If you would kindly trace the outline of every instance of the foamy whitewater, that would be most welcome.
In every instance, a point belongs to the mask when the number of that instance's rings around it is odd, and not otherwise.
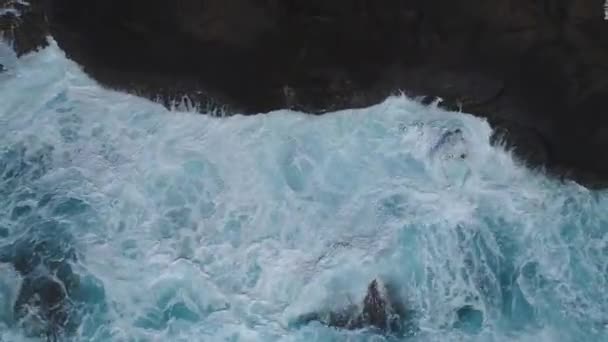
[[[67,341],[501,341],[608,341],[608,199],[604,193],[591,192],[573,183],[561,183],[519,165],[505,149],[489,146],[490,128],[482,119],[425,106],[406,97],[393,97],[374,107],[315,116],[286,111],[254,116],[214,117],[165,109],[154,102],[102,88],[90,79],[52,43],[49,48],[18,60],[2,45],[0,61],[9,70],[0,74],[0,254],[24,241],[41,240],[60,262],[68,264],[77,279],[70,318],[74,331],[61,338]],[[377,276],[395,286],[413,314],[410,331],[402,337],[384,336],[368,330],[345,331],[316,323],[298,324],[296,318],[306,313],[339,308],[361,300],[370,281]],[[34,322],[16,318],[13,307],[24,279],[8,260],[0,265],[0,342],[45,341],[32,333]]]

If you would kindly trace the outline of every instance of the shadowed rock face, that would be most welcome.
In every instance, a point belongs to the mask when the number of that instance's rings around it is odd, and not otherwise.
[[[186,95],[198,102],[225,105],[232,111],[255,113],[281,108],[290,108],[316,113],[344,108],[368,106],[399,90],[411,95],[441,96],[446,107],[487,117],[524,160],[578,180],[589,186],[604,186],[608,180],[608,158],[603,158],[608,144],[608,118],[604,103],[608,96],[608,21],[604,20],[603,0],[500,0],[481,2],[477,0],[333,0],[105,0],[30,0],[31,6],[17,21],[6,16],[0,20],[0,31],[10,27],[20,54],[44,44],[41,34],[50,32],[68,56],[84,66],[85,71],[105,85],[165,101]]]
[[[33,1],[34,7],[29,7],[29,2],[16,0],[0,0],[0,36],[12,42],[14,48],[19,56],[36,49],[47,45],[48,24],[45,17],[45,13],[42,9],[41,2]]]

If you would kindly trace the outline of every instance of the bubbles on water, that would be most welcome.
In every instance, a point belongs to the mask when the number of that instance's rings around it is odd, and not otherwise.
[[[152,283],[146,292],[146,298],[141,298],[151,306],[146,308],[143,315],[135,320],[135,326],[143,329],[164,330],[171,326],[177,330],[182,323],[187,326],[201,322],[211,315],[220,313],[230,309],[230,304],[221,293],[194,265],[182,259],[173,264],[171,270],[168,270]]]
[[[313,323],[293,326],[293,318],[318,310],[338,310],[361,299],[371,278],[388,279],[414,318],[409,341],[603,340],[608,333],[602,325],[608,312],[606,225],[608,218],[605,194],[594,195],[573,184],[560,184],[518,166],[506,151],[489,146],[490,129],[487,123],[467,115],[446,112],[397,96],[374,107],[315,117],[285,111],[252,117],[215,118],[166,111],[159,106],[141,99],[100,89],[53,47],[14,63],[14,75],[0,74],[0,152],[0,320],[0,338],[17,342],[29,326],[52,332],[49,321],[75,341],[187,341],[194,340],[267,341],[390,341],[396,339],[365,329],[346,331]],[[19,330],[26,306],[47,310]]]

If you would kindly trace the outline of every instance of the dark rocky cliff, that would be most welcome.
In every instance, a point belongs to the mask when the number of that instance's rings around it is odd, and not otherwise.
[[[589,186],[608,185],[608,114],[605,102],[608,98],[608,21],[604,20],[603,0],[304,0],[31,0],[29,9],[19,18],[2,17],[0,28],[14,38],[17,52],[24,53],[44,44],[42,37],[49,31],[66,53],[102,84],[165,101],[185,95],[202,102],[213,101],[240,112],[255,113],[286,107],[316,113],[345,108],[371,105],[400,90],[411,95],[441,96],[445,105],[485,117],[516,146],[520,155],[533,164],[547,166],[550,170],[575,179]]]

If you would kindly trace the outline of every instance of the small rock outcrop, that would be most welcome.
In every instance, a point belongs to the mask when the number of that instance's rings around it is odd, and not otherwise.
[[[410,319],[404,305],[394,294],[389,291],[384,283],[375,279],[368,286],[366,295],[361,304],[349,306],[336,311],[320,312],[311,313],[300,317],[297,323],[304,324],[316,321],[331,327],[341,328],[350,330],[365,329],[371,329],[387,335],[403,336],[406,332],[406,328],[409,324],[406,320]]]

